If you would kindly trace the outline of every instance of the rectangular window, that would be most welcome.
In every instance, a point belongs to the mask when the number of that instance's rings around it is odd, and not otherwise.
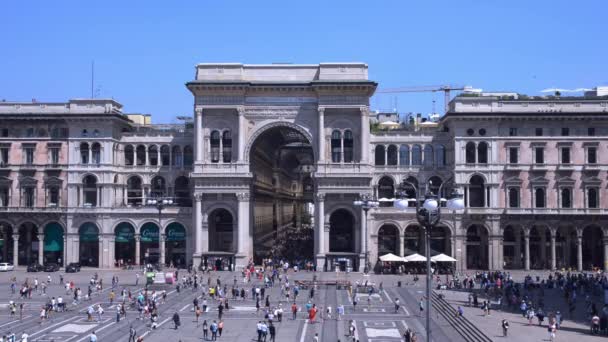
[[[595,136],[595,127],[588,127],[588,136]]]
[[[511,127],[513,128],[509,128],[509,136],[516,136],[518,135],[518,131],[517,128]]]
[[[561,135],[564,136],[569,136],[569,134],[570,132],[568,127],[562,127],[561,131]]]
[[[49,206],[51,206],[55,207],[59,205],[59,188],[55,187],[53,187],[49,189]]]
[[[2,137],[9,137],[9,129],[7,128],[2,128],[0,131],[1,132],[0,135]]]
[[[561,163],[564,164],[569,164],[571,163],[570,156],[570,148],[568,147],[562,147],[561,150]]]
[[[510,188],[508,192],[509,207],[512,208],[519,208],[519,200],[520,202],[519,189],[517,188]]]
[[[509,163],[512,164],[517,164],[518,162],[518,148],[514,147],[510,147],[509,150]]]
[[[543,136],[543,128],[536,128],[535,131],[535,135],[538,136]]]
[[[49,162],[54,165],[59,164],[59,148],[50,148],[49,151]]]
[[[32,187],[25,187],[27,188],[23,188],[23,205],[26,207],[34,207],[35,203],[34,188]]]
[[[5,188],[0,188],[0,207],[8,207],[9,203],[9,188],[7,187],[3,187]]]
[[[26,137],[34,137],[34,128],[27,128],[26,131]]]
[[[33,165],[34,161],[34,147],[25,147],[24,150],[24,163],[27,165]]]
[[[542,147],[536,147],[535,150],[535,163],[538,164],[544,164],[544,148]]]
[[[588,147],[587,150],[587,163],[590,164],[596,164],[597,162],[597,151],[596,147]]]
[[[588,188],[587,191],[587,204],[588,208],[598,208],[599,206],[599,199],[598,195],[599,193],[599,189],[597,188]]]
[[[0,150],[0,166],[7,166],[9,163],[9,148],[7,147],[1,147]]]

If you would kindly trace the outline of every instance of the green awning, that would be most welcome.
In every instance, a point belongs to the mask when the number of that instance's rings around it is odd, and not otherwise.
[[[99,231],[97,227],[92,223],[88,222],[90,223],[85,223],[80,227],[79,232],[79,237],[81,242],[98,242],[99,240]]]
[[[174,222],[169,225],[166,229],[166,241],[185,241],[186,237],[186,235],[185,228],[181,224]]]
[[[145,223],[141,229],[140,233],[141,241],[144,242],[158,242],[159,240],[159,229],[157,225],[153,223]]]
[[[128,223],[124,222],[118,225],[115,230],[115,241],[121,243],[127,243],[133,241],[134,241],[134,229],[132,225]]]
[[[63,250],[63,230],[61,226],[57,223],[50,223],[45,227],[44,232],[44,248],[43,246],[45,252],[59,252]]]

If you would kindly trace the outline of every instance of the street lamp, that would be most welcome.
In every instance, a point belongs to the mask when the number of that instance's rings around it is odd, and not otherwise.
[[[170,197],[157,196],[157,197],[147,199],[146,205],[151,206],[156,206],[158,213],[159,235],[159,268],[163,265],[165,260],[164,249],[164,241],[162,231],[162,225],[161,218],[162,212],[165,207],[173,205],[173,199]]]
[[[367,227],[368,211],[373,208],[377,208],[379,206],[379,202],[371,199],[368,195],[364,195],[361,200],[357,200],[353,202],[354,205],[361,207],[365,214],[365,218],[364,231],[362,237],[364,240],[364,251],[365,259],[364,272],[367,276],[370,267],[368,258],[367,237]]]
[[[448,199],[441,198],[442,190],[446,184],[454,184],[451,178],[440,185],[436,195],[429,191],[428,187],[424,200],[418,198],[420,193],[416,185],[403,179],[401,190],[398,194],[402,199],[395,201],[394,206],[399,209],[403,210],[407,210],[409,206],[409,202],[413,200],[416,204],[416,217],[420,225],[424,228],[425,236],[426,277],[426,316],[427,342],[431,342],[430,308],[431,310],[431,264],[430,241],[430,232],[441,219],[441,202],[446,202],[447,209],[453,211],[464,209],[464,203],[462,195],[461,196],[454,187]],[[407,199],[407,194],[405,189],[409,187],[414,190],[414,195],[412,199]],[[420,205],[422,201],[422,208]]]

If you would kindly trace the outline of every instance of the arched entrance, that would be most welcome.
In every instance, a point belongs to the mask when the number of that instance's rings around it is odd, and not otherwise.
[[[543,269],[545,265],[546,259],[546,244],[544,243],[545,239],[545,231],[544,227],[540,226],[534,226],[530,229],[529,238],[530,267],[532,269]]]
[[[337,267],[342,271],[349,269],[357,269],[357,259],[355,241],[356,243],[355,226],[355,219],[351,212],[345,209],[338,209],[331,214],[329,220],[330,227],[329,234],[329,250],[328,257],[329,271],[333,270]]]
[[[11,225],[4,222],[0,222],[0,254],[1,262],[6,262],[13,263],[13,251],[14,247],[13,246],[14,242],[13,237],[13,230]]]
[[[27,223],[23,223],[19,228],[18,255],[18,265],[28,265],[38,262],[38,249],[39,251],[38,227],[33,223],[29,222]]]
[[[160,258],[159,239],[159,228],[157,224],[150,222],[146,222],[140,229],[140,264],[144,265],[147,264],[154,264],[158,263]]]
[[[249,151],[250,170],[253,176],[251,210],[253,214],[253,247],[254,261],[259,264],[263,258],[273,257],[286,259],[292,263],[313,260],[313,249],[305,247],[306,243],[299,244],[286,253],[291,236],[302,236],[312,241],[312,228],[302,226],[302,207],[313,201],[310,196],[304,196],[303,182],[307,177],[311,177],[315,160],[311,143],[304,130],[290,123],[275,123],[265,129],[254,140]]]
[[[591,225],[584,228],[582,236],[583,265],[583,269],[588,270],[595,268],[604,269],[603,240],[603,236],[601,228],[599,226]]]
[[[235,240],[234,236],[235,230],[233,218],[229,211],[225,209],[216,209],[209,216],[209,251],[233,252],[232,253],[236,252]]]
[[[433,228],[430,232],[430,242],[431,256],[437,255],[442,253],[451,256],[451,234],[449,228],[444,226],[438,226]]]
[[[467,269],[480,269],[485,270],[489,269],[488,248],[488,231],[483,225],[472,225],[467,229],[466,240],[466,253]]]
[[[392,178],[387,176],[383,176],[378,182],[378,198],[384,198],[391,199],[395,197],[395,189],[394,182]],[[380,202],[380,207],[390,207],[394,204],[391,202]]]
[[[415,225],[411,225],[406,227],[404,237],[404,255],[406,256],[418,253],[419,254],[424,254],[423,249],[424,249],[423,232],[420,226]]]
[[[136,263],[135,256],[135,250],[136,246],[135,239],[135,229],[133,225],[127,222],[120,222],[116,227],[114,232],[115,236],[115,259],[114,259],[118,266],[125,265],[131,265]]]
[[[399,238],[399,232],[398,228],[393,225],[385,224],[378,230],[378,257],[388,253],[399,255],[399,250],[398,246]]]
[[[63,256],[64,246],[64,232],[63,227],[58,223],[54,222],[46,225],[44,229],[44,238],[43,257],[44,263],[55,263],[63,267],[64,260]]]
[[[166,235],[165,250],[166,263],[178,267],[184,268],[186,265],[186,232],[185,227],[181,224],[176,222],[172,222],[166,227],[165,232]]]
[[[99,229],[94,223],[88,222],[83,224],[79,228],[79,261],[82,266],[99,267]]]
[[[523,268],[524,262],[524,257],[523,253],[524,249],[524,240],[522,227],[518,226],[509,225],[504,228],[503,235],[503,263],[505,269],[519,269]]]

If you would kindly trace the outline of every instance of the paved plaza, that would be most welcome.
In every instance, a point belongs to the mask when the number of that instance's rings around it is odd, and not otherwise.
[[[167,291],[167,302],[159,305],[158,329],[151,329],[149,320],[139,320],[137,310],[129,308],[125,318],[116,323],[116,306],[109,301],[112,275],[119,277],[119,284],[116,288],[118,302],[121,288],[130,289],[134,296],[143,289],[144,276],[139,278],[139,285],[135,285],[137,271],[97,271],[105,287],[99,292],[94,292],[90,301],[84,301],[77,305],[72,304],[72,298],[59,283],[59,275],[64,274],[64,281],[72,281],[85,292],[94,270],[84,270],[77,274],[50,273],[52,282],[44,294],[34,292],[31,299],[19,299],[18,287],[26,278],[46,281],[49,273],[29,273],[20,270],[0,275],[0,334],[15,333],[19,338],[25,331],[29,336],[29,341],[63,341],[80,342],[87,341],[94,330],[100,341],[128,341],[130,325],[147,341],[203,341],[202,323],[205,319],[209,324],[218,318],[218,302],[208,299],[209,308],[196,324],[193,301],[196,296],[200,299],[209,277],[213,286],[220,277],[222,286],[232,287],[236,275],[238,288],[242,287],[249,293],[245,300],[229,300],[229,308],[223,315],[224,327],[220,341],[257,341],[256,324],[264,319],[264,300],[260,304],[262,308],[258,312],[250,294],[253,286],[262,286],[262,280],[252,278],[251,283],[244,283],[240,272],[214,272],[204,275],[202,285],[195,291],[191,288],[182,288],[179,293],[174,285],[153,286]],[[349,281],[353,284],[367,282],[375,284],[377,290],[382,282],[382,290],[378,290],[370,296],[364,292],[357,292],[352,296],[347,288],[330,285],[318,285],[311,300],[309,288],[302,288],[296,302],[301,311],[293,321],[290,310],[291,302],[282,297],[280,284],[266,289],[271,307],[284,307],[283,322],[276,322],[276,341],[312,342],[317,333],[320,341],[353,341],[347,334],[351,319],[356,327],[354,341],[378,342],[403,341],[403,334],[407,328],[416,332],[419,342],[425,339],[425,317],[419,313],[419,302],[425,291],[423,277],[415,284],[412,276],[382,275],[363,276],[359,273],[330,273],[294,272],[290,270],[288,274],[291,285],[297,280],[312,280],[315,275],[320,282],[334,280]],[[526,326],[520,314],[495,311],[491,317],[483,317],[479,309],[465,307],[465,316],[493,340],[505,340],[500,333],[500,320],[505,316],[511,323],[512,338],[529,341],[541,341],[548,338],[545,328]],[[597,340],[588,334],[585,325],[566,320],[558,335],[558,341],[588,341]],[[433,312],[433,341],[465,341],[437,312]],[[61,295],[65,298],[69,311],[53,313],[50,319],[41,323],[38,312],[48,299]],[[464,305],[467,292],[443,291],[448,302],[454,305]],[[91,304],[101,305],[105,311],[100,321],[95,313],[93,321],[87,322],[86,310]],[[310,322],[304,311],[309,298],[320,310],[315,322]],[[25,303],[21,320],[19,311],[11,317],[8,302]],[[10,278],[17,277],[17,294],[10,293]],[[175,331],[172,317],[176,311],[180,316],[181,326]],[[346,313],[339,321],[336,316],[336,309],[343,305]],[[324,312],[329,305],[332,309],[332,317],[328,318]],[[395,299],[400,301],[400,309],[395,313]],[[186,272],[182,270],[179,275],[180,279]],[[402,281],[402,287],[397,286],[398,281]],[[355,308],[353,297],[357,303]]]

